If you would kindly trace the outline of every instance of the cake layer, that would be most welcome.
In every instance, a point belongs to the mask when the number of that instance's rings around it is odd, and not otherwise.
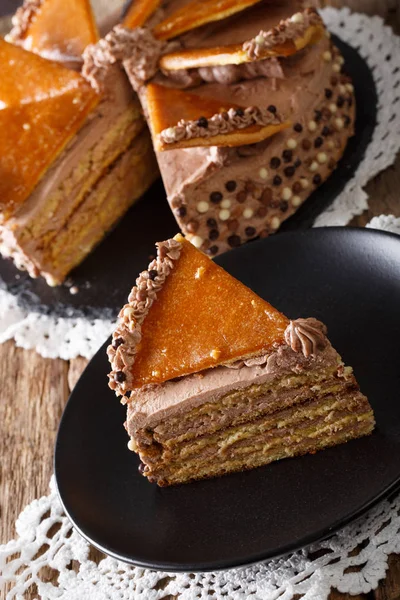
[[[147,135],[137,142],[139,146],[134,150],[135,141],[145,127],[138,100],[132,91],[123,72],[117,66],[110,68],[103,100],[65,150],[48,171],[29,198],[13,218],[9,219],[0,230],[0,250],[3,255],[12,257],[18,267],[27,269],[31,276],[45,275],[49,285],[60,283],[68,271],[83,258],[129,206],[129,193],[133,202],[155,178],[158,172],[147,144]],[[105,205],[102,209],[104,215],[115,213],[111,221],[107,223],[100,212],[95,220],[92,215],[97,213],[108,194],[107,189],[113,179],[113,184],[121,194],[120,209],[112,206],[109,211]],[[139,155],[145,147],[144,163],[136,175],[130,172],[126,161],[119,160],[126,152],[136,169],[141,162]],[[144,177],[143,185],[138,174],[143,171]],[[78,250],[76,234],[82,240]],[[68,256],[75,257],[68,268]],[[68,238],[71,227],[74,235]],[[89,208],[95,212],[84,214]],[[58,263],[63,254],[62,267]],[[91,223],[85,223],[90,215]],[[148,173],[151,166],[153,174]],[[128,174],[127,181],[122,180]]]
[[[146,452],[140,452],[140,456],[145,465],[144,474],[151,479],[156,479],[159,485],[173,483],[206,476],[214,476],[229,471],[251,468],[285,457],[316,450],[339,442],[336,438],[345,434],[346,439],[369,433],[373,430],[374,422],[372,412],[365,397],[358,391],[349,394],[345,391],[340,395],[322,397],[317,403],[311,400],[301,406],[277,412],[273,418],[263,417],[236,427],[226,429],[214,435],[197,438],[193,443],[184,443],[175,448],[165,448],[159,443],[149,447]]]

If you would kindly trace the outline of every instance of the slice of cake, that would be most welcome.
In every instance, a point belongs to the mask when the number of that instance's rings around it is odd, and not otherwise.
[[[374,427],[373,413],[367,399],[360,391],[351,367],[346,367],[326,336],[326,327],[314,318],[290,320],[221,268],[181,236],[157,244],[157,257],[138,278],[127,303],[121,311],[108,353],[112,368],[109,385],[127,406],[126,428],[130,437],[129,448],[140,455],[140,472],[152,482],[165,486],[257,467],[282,458],[314,452],[370,433]]]
[[[282,222],[295,212],[318,186],[326,180],[335,168],[353,132],[355,114],[354,91],[349,77],[342,72],[344,60],[331,39],[318,13],[301,0],[244,0],[238,1],[196,0],[149,2],[144,12],[141,1],[134,0],[125,18],[124,27],[117,27],[105,39],[102,46],[104,58],[122,60],[133,87],[138,91],[150,128],[169,203],[181,229],[194,244],[212,256],[259,236],[264,237],[276,231]]]
[[[78,54],[93,33],[90,19],[74,29],[67,17],[68,10],[75,10],[80,1],[82,14],[86,14],[88,7],[86,0],[62,3],[63,27],[51,28],[51,11],[60,4],[59,0],[45,0],[34,3],[36,11],[28,20],[18,45],[0,39],[0,57],[2,68],[0,92],[0,252],[5,257],[11,257],[18,268],[27,270],[32,277],[43,276],[49,285],[60,284],[72,268],[81,262],[86,256],[158,176],[158,171],[149,135],[138,100],[120,64],[108,65],[100,85],[95,88],[79,71],[79,60],[83,63],[83,57]],[[33,9],[33,2],[27,2],[23,10]],[[56,56],[61,60],[49,60],[41,55]],[[46,39],[43,33],[46,26],[50,32]],[[84,64],[90,71],[90,56]],[[74,68],[70,69],[72,56],[78,57],[73,63]],[[33,29],[43,35],[31,35]],[[31,52],[25,49],[28,39]],[[65,55],[68,49],[76,54]]]

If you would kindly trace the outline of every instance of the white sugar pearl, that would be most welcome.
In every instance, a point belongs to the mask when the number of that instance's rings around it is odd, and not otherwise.
[[[302,23],[304,22],[304,18],[302,13],[300,12],[296,13],[290,18],[290,20],[291,22],[296,23]]]
[[[338,117],[335,121],[336,128],[340,130],[343,129],[344,125],[344,123],[343,119],[339,118]]]
[[[199,236],[196,235],[189,238],[188,238],[191,243],[197,248],[200,248],[203,243],[203,238]]]
[[[330,149],[333,149],[335,146],[334,142],[331,140],[330,139],[327,143],[327,147]]]
[[[267,179],[269,174],[267,169],[265,168],[260,168],[259,172],[259,176],[263,179]]]
[[[127,445],[129,450],[131,451],[135,451],[137,450],[137,446],[134,440],[132,439],[130,439]]]
[[[297,147],[297,143],[295,139],[291,138],[289,138],[286,144],[289,149],[295,149]]]
[[[225,199],[220,203],[221,208],[226,209],[231,207],[231,200],[227,199]]]
[[[297,196],[293,196],[292,200],[292,204],[294,207],[298,207],[301,203],[301,199],[300,197],[296,195]]]
[[[337,108],[336,104],[332,103],[329,105],[329,109],[332,113],[336,113],[337,112]]]
[[[290,188],[286,187],[282,189],[282,198],[285,200],[290,200],[290,199],[292,196],[292,191]]]
[[[317,128],[317,123],[313,120],[312,120],[308,123],[308,127],[309,131],[315,131]]]
[[[209,209],[209,203],[205,201],[199,201],[196,207],[198,212],[201,213],[206,213]]]
[[[265,42],[265,40],[263,36],[261,35],[257,35],[254,39],[255,43],[258,45],[263,45]]]
[[[341,66],[342,65],[344,64],[344,58],[341,56],[340,55],[337,59],[337,60]]]
[[[325,61],[328,62],[332,60],[332,55],[330,51],[325,51],[322,56]]]
[[[280,220],[277,216],[273,217],[270,224],[273,229],[277,229],[278,228],[280,224]]]
[[[174,127],[170,127],[166,129],[164,133],[166,137],[170,137],[174,136],[175,132],[175,131]]]
[[[341,66],[339,64],[335,63],[334,65],[333,63],[332,69],[334,72],[339,73],[341,70]]]
[[[134,309],[131,307],[126,307],[123,311],[123,316],[129,318],[134,314]]]
[[[346,84],[346,88],[349,92],[353,93],[354,91],[354,87],[351,83],[347,83],[349,84]]]
[[[255,211],[251,208],[246,208],[243,212],[243,217],[247,219],[249,219],[253,216],[254,212]]]
[[[310,184],[307,178],[301,178],[300,181],[300,183],[303,189],[307,189],[308,188]]]
[[[24,123],[22,126],[23,129],[26,130],[30,130],[31,128],[30,124],[28,123]]]
[[[317,154],[317,159],[320,164],[323,164],[327,162],[328,158],[326,154],[327,153],[321,152]]]
[[[313,161],[309,168],[310,170],[310,171],[314,172],[318,170],[318,163],[315,161]]]
[[[341,84],[338,87],[339,91],[341,94],[345,94],[347,90],[346,89],[345,85]]]
[[[219,212],[219,216],[220,220],[224,221],[229,219],[230,217],[230,210],[226,209],[224,209]]]

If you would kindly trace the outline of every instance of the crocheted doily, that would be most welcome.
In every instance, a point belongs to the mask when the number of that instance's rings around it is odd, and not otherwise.
[[[326,212],[320,215],[315,222],[315,226],[344,225],[355,215],[364,211],[367,207],[367,195],[363,189],[366,183],[378,173],[393,163],[400,146],[400,38],[394,35],[390,27],[385,26],[381,18],[352,13],[346,8],[340,10],[325,8],[321,13],[330,30],[357,49],[369,66],[373,74],[378,96],[377,124],[364,158],[353,177]],[[34,348],[45,357],[70,359],[80,355],[89,359],[112,331],[113,323],[106,319],[90,320],[86,318],[63,318],[30,312],[18,305],[15,297],[4,289],[0,289],[0,343],[13,337],[19,347]]]

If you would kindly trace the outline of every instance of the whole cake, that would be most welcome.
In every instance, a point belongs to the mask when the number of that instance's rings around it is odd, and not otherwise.
[[[314,318],[290,320],[221,268],[178,234],[175,238],[157,244],[157,256],[138,278],[126,305],[122,308],[108,353],[112,368],[109,385],[127,406],[126,428],[130,438],[128,447],[139,454],[141,460],[140,471],[150,481],[165,486],[257,467],[279,459],[317,451],[370,433],[374,427],[373,413],[367,399],[361,392],[350,367],[345,366],[326,336],[326,327]]]
[[[5,257],[11,257],[18,268],[27,270],[32,277],[43,276],[49,285],[60,284],[72,268],[82,261],[86,256],[159,174],[149,135],[137,96],[133,91],[120,64],[108,65],[103,74],[101,92],[79,72],[84,62],[82,55],[85,45],[98,39],[96,26],[87,0],[27,0],[14,17],[14,26],[6,41],[0,39],[0,57],[2,68],[0,83],[0,253]]]
[[[298,0],[170,0],[144,3],[134,0],[122,25],[117,27],[97,45],[95,55],[98,71],[112,60],[122,60],[133,87],[137,90],[152,133],[153,142],[170,205],[181,229],[194,245],[212,256],[259,236],[264,237],[277,230],[282,222],[296,211],[314,190],[329,177],[339,160],[353,131],[355,113],[354,92],[350,78],[342,72],[344,61],[315,9],[305,7],[306,2]]]

